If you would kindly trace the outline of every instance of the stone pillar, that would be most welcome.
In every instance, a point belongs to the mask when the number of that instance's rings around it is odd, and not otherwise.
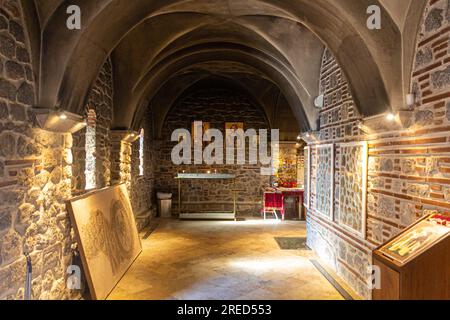
[[[139,138],[139,134],[134,132],[129,131],[117,130],[111,132],[111,181],[112,185],[125,183],[127,186],[129,192],[131,192],[131,166],[132,144],[135,141]]]

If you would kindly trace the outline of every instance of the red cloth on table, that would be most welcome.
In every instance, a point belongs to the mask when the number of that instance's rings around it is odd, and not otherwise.
[[[284,195],[281,193],[264,193],[264,207],[267,209],[275,209],[284,210]]]

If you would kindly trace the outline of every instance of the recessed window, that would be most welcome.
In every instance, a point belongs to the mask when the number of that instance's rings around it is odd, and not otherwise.
[[[140,176],[144,176],[144,144],[145,134],[144,129],[141,129],[139,140],[139,174]]]
[[[96,146],[96,115],[95,111],[91,109],[88,113],[88,118],[86,130],[85,143],[86,158],[85,163],[85,179],[86,177],[85,189],[87,190],[96,189],[96,160],[95,156]]]

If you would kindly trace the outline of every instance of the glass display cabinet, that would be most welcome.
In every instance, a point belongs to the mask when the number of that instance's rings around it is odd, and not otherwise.
[[[406,300],[429,299],[450,299],[450,217],[438,214],[429,214],[408,228],[393,239],[379,247],[373,254],[373,264],[379,268],[381,279],[380,288],[373,290],[373,300]]]

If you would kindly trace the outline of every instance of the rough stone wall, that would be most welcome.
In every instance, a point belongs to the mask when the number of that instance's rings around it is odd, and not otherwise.
[[[156,202],[154,188],[155,181],[154,176],[156,158],[154,152],[153,132],[152,113],[151,109],[149,108],[142,122],[142,129],[144,129],[144,173],[141,177],[139,173],[139,146],[140,148],[139,140],[134,143],[132,147],[131,168],[131,201],[137,220],[138,228],[141,229],[146,226],[148,222],[156,213],[156,209],[154,205]]]
[[[55,134],[36,128],[34,119],[30,109],[34,103],[34,82],[27,37],[22,17],[19,1],[2,0],[0,12],[0,299],[22,299],[24,294],[26,263],[25,253],[30,253],[33,264],[33,299],[60,299],[77,297],[67,291],[65,284],[67,266],[71,264],[73,239],[64,201],[71,197],[71,171],[72,157],[71,150],[72,140],[71,135]]]
[[[176,174],[185,171],[191,173],[206,173],[209,169],[212,172],[237,174],[236,189],[244,190],[238,194],[238,214],[245,215],[254,215],[259,213],[262,196],[262,189],[269,182],[269,178],[260,174],[260,165],[215,165],[211,166],[203,165],[187,165],[177,166],[172,163],[171,156],[172,148],[177,144],[170,141],[172,132],[176,129],[183,128],[191,130],[192,121],[199,121],[210,122],[211,128],[215,128],[224,132],[225,122],[244,122],[245,130],[250,128],[257,129],[268,129],[269,127],[262,111],[256,106],[252,104],[246,96],[238,92],[216,89],[198,91],[184,97],[177,102],[166,119],[163,132],[163,140],[155,148],[159,150],[156,163],[155,190],[174,192],[173,209],[177,209],[178,195],[177,183],[174,178]],[[229,211],[233,208],[232,186],[229,181],[183,181],[183,191],[182,195],[183,211],[188,212],[194,212],[198,210]]]
[[[122,139],[123,138],[122,134],[117,134],[113,133],[112,136],[111,159],[112,159],[111,167],[112,179],[112,184],[126,184],[130,194],[131,188],[131,182],[132,178],[131,174],[132,152],[132,144]]]
[[[427,210],[450,211],[450,56],[449,52],[450,20],[450,2],[446,0],[431,0],[426,8],[420,33],[418,37],[415,63],[411,83],[411,89],[417,96],[416,106],[412,109],[413,117],[410,127],[404,130],[377,132],[365,137],[355,122],[360,118],[357,112],[347,84],[336,61],[328,51],[325,52],[321,75],[321,84],[325,99],[325,105],[321,113],[320,143],[335,143],[335,200],[334,211],[339,207],[340,169],[339,160],[341,143],[361,140],[369,142],[369,154],[366,239],[345,230],[335,221],[328,221],[319,217],[312,206],[308,211],[308,243],[353,288],[365,298],[370,298],[370,291],[365,284],[367,280],[366,266],[371,265],[371,251],[379,245],[396,235],[423,215]],[[316,177],[311,174],[311,187]]]
[[[90,91],[86,107],[85,116],[88,117],[90,109],[95,112],[95,123],[88,124],[95,127],[95,170],[96,174],[95,178],[96,184],[96,188],[103,188],[109,186],[111,182],[111,144],[110,129],[112,120],[113,100],[113,88],[112,67],[111,60],[107,59],[101,70],[97,79]],[[86,180],[85,172],[86,168],[86,135],[87,129],[84,129],[74,134],[74,143],[73,152],[74,156],[73,177],[73,189],[74,193],[81,193],[85,192]]]

